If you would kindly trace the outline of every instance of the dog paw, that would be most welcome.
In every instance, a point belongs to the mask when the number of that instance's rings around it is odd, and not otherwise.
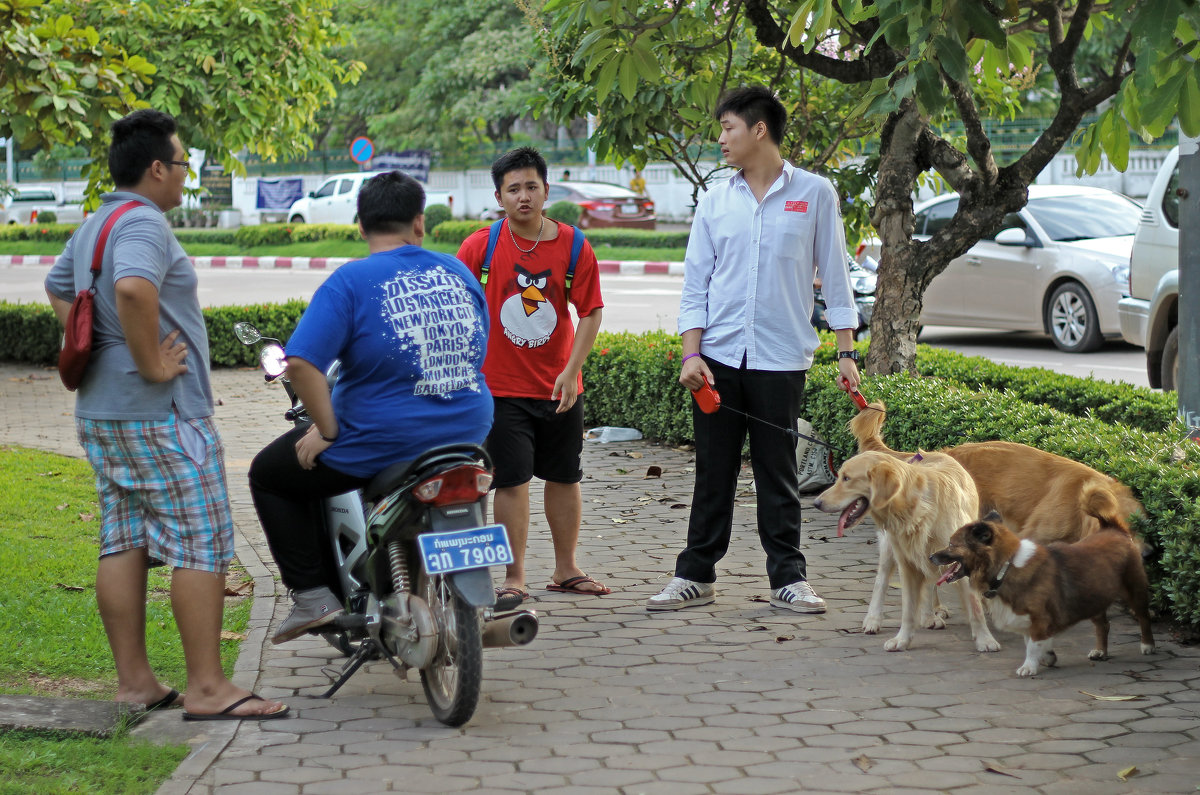
[[[934,609],[934,615],[944,621],[949,619],[951,615],[949,610],[943,606],[939,605]]]
[[[1028,677],[1035,676],[1038,672],[1038,666],[1026,664],[1016,670],[1016,674],[1021,677]]]
[[[1039,664],[1046,667],[1056,667],[1057,663],[1057,655],[1052,649],[1044,654],[1039,659]]]
[[[874,616],[867,616],[862,623],[862,629],[865,634],[873,635],[878,633],[881,627],[881,621],[880,617]]]
[[[1001,648],[1000,643],[992,637],[988,637],[984,638],[976,638],[976,649],[980,652],[998,652]]]
[[[1141,643],[1140,648],[1141,654],[1146,655],[1150,655],[1155,653],[1156,649],[1153,644],[1149,644]]]
[[[935,613],[925,617],[923,624],[925,628],[937,630],[941,630],[945,629],[947,625],[945,619],[945,617],[937,613]]]
[[[899,635],[885,642],[884,647],[886,651],[902,651],[908,649],[912,639],[903,637]]]
[[[1107,655],[1105,651],[1100,649],[1093,649],[1088,652],[1087,656],[1089,660],[1099,661],[1107,659]]]

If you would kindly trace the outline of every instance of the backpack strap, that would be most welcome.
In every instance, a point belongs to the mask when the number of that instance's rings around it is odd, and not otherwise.
[[[576,267],[585,239],[584,235],[578,227],[571,226],[573,236],[570,260],[565,282],[566,293],[568,297],[571,289],[574,274]]]
[[[503,224],[505,223],[505,219],[500,219],[493,223],[490,228],[484,260],[481,266],[480,281],[481,285],[486,287],[490,270],[490,266]]]
[[[90,268],[92,279],[90,290],[94,293],[96,281],[101,271],[103,258],[108,238],[117,221],[127,212],[142,205],[141,201],[131,200],[116,209],[106,220],[97,239]]]

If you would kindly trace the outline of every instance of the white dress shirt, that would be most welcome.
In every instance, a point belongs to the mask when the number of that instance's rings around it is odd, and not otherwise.
[[[857,328],[858,316],[848,271],[845,238],[836,190],[829,180],[783,162],[783,172],[759,203],[740,171],[715,185],[699,200],[686,252],[684,281],[678,323],[679,332],[702,328],[701,353],[731,367],[740,367],[744,355],[748,369],[775,371],[808,370],[819,339],[811,323],[814,278],[820,275],[830,329]]]

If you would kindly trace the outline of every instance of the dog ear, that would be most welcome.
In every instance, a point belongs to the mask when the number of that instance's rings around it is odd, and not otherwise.
[[[977,522],[969,526],[968,533],[968,537],[970,541],[983,545],[990,545],[993,539],[994,533],[990,525],[986,522]]]
[[[983,522],[1003,523],[1003,519],[1000,513],[996,510],[992,509],[983,518]]]
[[[902,485],[900,476],[893,461],[889,459],[879,461],[868,471],[868,478],[870,486],[870,493],[869,497],[871,508],[883,512],[900,494]]]

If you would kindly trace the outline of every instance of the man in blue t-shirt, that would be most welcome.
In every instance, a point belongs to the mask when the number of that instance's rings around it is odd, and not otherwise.
[[[274,644],[284,642],[332,621],[343,609],[329,585],[333,581],[330,549],[319,510],[320,498],[359,489],[387,466],[414,459],[433,445],[483,442],[492,423],[492,399],[481,371],[489,329],[484,296],[477,280],[455,257],[422,250],[424,192],[419,182],[397,171],[378,175],[364,184],[358,196],[359,226],[371,256],[339,267],[318,289],[286,346],[289,381],[314,422],[281,436],[257,455],[250,468],[251,494],[270,547],[296,605],[273,637]],[[336,358],[341,364],[339,378],[331,393],[324,373]]]

